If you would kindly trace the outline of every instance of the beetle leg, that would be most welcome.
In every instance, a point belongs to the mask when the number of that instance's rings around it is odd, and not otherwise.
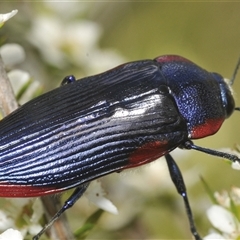
[[[76,188],[72,194],[65,202],[63,206],[52,218],[42,229],[37,235],[33,237],[33,240],[38,240],[43,233],[61,216],[66,210],[72,207],[75,203],[83,194],[86,190],[90,183],[90,182],[83,184]]]
[[[61,83],[61,86],[71,83],[75,82],[76,80],[75,76],[71,75],[65,77],[64,78]]]
[[[176,163],[170,154],[165,155],[170,175],[173,182],[178,192],[182,197],[184,201],[185,206],[187,215],[189,221],[191,233],[192,233],[195,239],[196,240],[201,240],[201,238],[198,233],[196,228],[195,225],[191,209],[188,198],[187,194],[187,190],[185,184],[180,170]]]
[[[236,155],[223,152],[215,150],[202,147],[195,145],[192,141],[188,140],[190,141],[186,141],[181,147],[181,148],[186,149],[192,149],[209,154],[210,155],[211,155],[223,158],[230,160],[232,162],[236,162],[240,163],[240,157],[239,159]]]

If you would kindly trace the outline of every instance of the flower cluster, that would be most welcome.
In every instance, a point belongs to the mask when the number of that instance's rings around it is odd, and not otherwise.
[[[231,191],[229,192],[225,190],[220,193],[219,192],[215,192],[212,197],[214,204],[207,211],[207,216],[209,220],[214,228],[210,230],[208,235],[203,240],[216,239],[233,239],[237,240],[240,239],[240,188],[236,187],[232,187]],[[235,150],[229,149],[230,148],[221,149],[221,151],[228,153],[233,154],[240,157],[239,145],[238,147],[237,145]],[[240,165],[237,161],[232,163],[232,168],[236,170],[240,170]]]
[[[236,240],[240,238],[240,188],[232,187],[231,192],[223,191],[221,193],[217,192],[214,195],[216,203],[207,210],[207,215],[211,223],[215,229],[211,229],[208,235],[203,240],[214,239],[236,239]]]

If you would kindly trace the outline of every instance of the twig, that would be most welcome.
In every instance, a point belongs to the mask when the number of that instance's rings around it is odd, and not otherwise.
[[[8,115],[10,113],[18,108],[18,104],[16,100],[8,77],[4,68],[4,64],[0,55],[0,107],[2,111],[4,116]]]
[[[58,240],[56,239],[63,240],[74,240],[74,237],[71,230],[67,220],[66,214],[65,213],[60,216],[62,217],[53,223],[55,224],[50,228],[51,232],[51,239]],[[52,217],[62,206],[60,199],[61,198],[50,196],[49,196],[40,197],[45,209],[45,212],[47,219],[48,222]]]

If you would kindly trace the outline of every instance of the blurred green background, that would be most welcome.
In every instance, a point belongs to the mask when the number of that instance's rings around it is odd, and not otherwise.
[[[1,44],[8,43],[18,43],[23,46],[26,52],[26,61],[17,67],[30,72],[32,76],[44,86],[44,91],[57,87],[65,75],[73,74],[78,78],[91,74],[96,74],[109,68],[111,64],[119,64],[124,62],[150,58],[166,54],[177,54],[188,58],[209,71],[217,72],[227,78],[231,77],[240,52],[240,3],[234,2],[138,2],[119,1],[111,2],[49,2],[0,2],[1,14],[18,8],[18,14],[5,25],[0,31]],[[103,180],[108,196],[118,208],[120,216],[114,216],[106,212],[88,239],[191,239],[188,224],[181,198],[177,194],[166,171],[163,162],[162,170],[156,178],[161,177],[159,183],[149,181],[146,172],[149,167],[128,173],[117,175],[107,176]],[[206,209],[210,207],[211,203],[200,181],[200,175],[207,181],[214,191],[228,190],[233,186],[240,187],[240,174],[220,159],[191,151],[183,156],[178,152],[174,154],[175,160],[180,155],[178,163],[185,178],[190,200],[199,231],[203,236],[208,234],[210,225],[205,214]],[[240,113],[236,112],[224,124],[216,135],[194,142],[199,145],[218,149],[227,147],[231,148],[240,143]],[[72,57],[78,50],[74,50],[78,42],[69,43],[77,38],[73,31],[64,31],[71,26],[84,20],[96,24],[99,37],[89,50],[83,47],[80,51],[83,56],[74,55],[74,62]],[[68,211],[68,217],[74,230],[81,226],[85,218],[95,210],[94,206],[87,204],[83,198],[74,208]],[[41,44],[51,36],[52,32],[32,33],[36,30],[41,30],[36,23],[38,18],[54,21],[62,30],[57,40],[68,39],[62,44],[52,42],[52,46]],[[52,48],[57,48],[64,56],[61,62],[55,64],[45,52],[51,52]],[[236,97],[236,105],[240,107],[240,75],[239,73],[233,87]],[[96,52],[101,52],[101,58],[98,59]],[[135,184],[144,184],[145,188],[136,186]],[[94,66],[89,66],[91,61],[94,61]],[[108,62],[103,65],[103,59]],[[153,163],[150,168],[155,168]],[[164,162],[164,158],[158,161]]]

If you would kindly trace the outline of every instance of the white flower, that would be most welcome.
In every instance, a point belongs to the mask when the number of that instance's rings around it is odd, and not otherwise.
[[[38,234],[42,229],[42,226],[39,224],[29,224],[27,227],[27,231],[31,234],[29,235],[33,235],[33,236]]]
[[[235,204],[240,205],[240,188],[234,187],[232,187],[231,192],[231,197]]]
[[[28,82],[30,78],[30,74],[27,72],[22,70],[16,69],[14,69],[8,73],[8,76],[11,82],[14,92],[15,95],[19,94],[18,93],[24,85]]]
[[[8,200],[7,198],[8,205],[12,207],[6,209],[6,212],[0,211],[0,231],[4,231],[11,228],[18,229],[18,230],[21,234],[21,236],[25,236],[28,232],[32,235],[36,235],[42,228],[42,226],[38,223],[40,218],[42,217],[43,211],[40,199],[35,199],[32,206],[33,212],[31,219],[28,219],[28,216],[24,216],[25,219],[28,224],[24,224],[20,226],[16,226],[15,220],[16,221],[20,214],[24,214],[22,211],[24,207],[29,206],[30,203],[31,205],[32,199],[30,198],[9,198]],[[16,238],[15,235],[4,238],[1,238],[2,235],[0,235],[0,239],[13,240],[23,239],[23,237],[19,238],[17,236],[17,232],[11,234],[16,234]]]
[[[54,66],[61,67],[65,65],[67,56],[70,55],[73,59],[75,62],[77,57],[78,61],[81,61],[82,57],[88,54],[90,49],[95,45],[99,38],[100,33],[100,29],[95,23],[87,21],[83,21],[69,24],[62,22],[57,18],[44,17],[34,18],[33,23],[32,29],[28,37],[29,41],[33,44],[38,48],[39,48],[45,59],[49,63]]]
[[[99,25],[94,22],[85,20],[77,21],[69,23],[58,18],[44,16],[36,18],[33,21],[32,29],[28,36],[29,41],[38,48],[46,61],[50,64],[59,68],[63,68],[69,64],[69,63],[84,69],[84,75],[95,74],[118,65],[124,61],[117,53],[111,50],[101,50],[98,45],[102,30]]]
[[[86,190],[85,195],[90,201],[100,208],[104,210],[114,214],[118,214],[118,211],[111,201],[104,197],[105,193],[99,181],[92,181],[88,189]]]
[[[212,232],[214,233],[211,233],[202,239],[207,240],[226,240],[226,238],[225,238],[221,235],[218,233]]]
[[[4,211],[0,210],[0,231],[2,231],[14,226],[14,222],[13,221]]]
[[[20,232],[17,230],[11,229],[9,229],[5,231],[1,234],[0,235],[0,240],[23,240],[23,236],[22,236],[21,232]]]
[[[237,162],[233,162],[232,164],[232,168],[236,170],[240,170],[240,163],[236,161]]]
[[[217,205],[213,205],[210,209],[207,210],[207,215],[212,225],[216,228],[222,232],[227,234],[232,235],[236,233],[236,229],[238,229],[237,223],[237,219],[235,217],[232,213],[221,206]]]
[[[222,206],[228,208],[230,206],[230,202],[231,200],[229,196],[229,193],[226,191],[221,191],[221,193],[217,192],[214,193],[214,196],[218,203]]]
[[[0,55],[1,55],[5,65],[8,67],[11,67],[24,61],[25,57],[25,52],[23,48],[23,47],[18,44],[10,43],[12,44],[4,44],[0,49]]]
[[[19,103],[21,104],[25,103],[31,99],[33,99],[32,98],[34,94],[40,87],[40,83],[37,81],[31,81],[31,77],[29,73],[25,71],[17,69],[14,69],[8,73],[8,76],[10,80],[11,84],[13,88],[14,94],[17,96],[24,86],[28,85],[28,87],[24,92],[24,94],[22,94],[20,99],[18,99]]]
[[[17,14],[18,10],[12,10],[11,12],[4,14],[0,14],[0,27],[8,20],[13,17],[13,16]]]
[[[39,199],[41,198],[37,198],[37,200],[36,198],[32,206],[33,211],[33,215],[31,217],[30,221],[33,223],[38,223],[40,219],[44,213],[44,212],[41,200]]]
[[[229,148],[221,148],[221,151],[224,152],[237,156],[240,160],[240,152],[235,150],[233,150]],[[232,168],[236,170],[240,170],[240,163],[236,161],[231,163]],[[237,148],[239,147],[238,145]]]

